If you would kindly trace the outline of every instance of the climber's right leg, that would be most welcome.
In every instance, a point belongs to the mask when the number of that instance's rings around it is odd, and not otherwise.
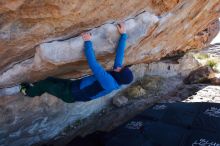
[[[48,79],[42,80],[33,84],[33,86],[29,85],[30,86],[26,86],[26,95],[30,97],[39,96],[46,92],[59,98],[66,102],[71,103],[69,102],[74,102],[71,91],[71,86],[72,82],[71,80],[55,78],[51,77],[46,78]]]
[[[21,92],[25,95],[31,97],[37,96],[41,96],[43,93],[47,92],[48,88],[51,88],[49,87],[53,86],[54,83],[51,81],[47,79],[43,80],[42,80],[32,84],[26,83],[22,83],[21,86],[20,92]]]

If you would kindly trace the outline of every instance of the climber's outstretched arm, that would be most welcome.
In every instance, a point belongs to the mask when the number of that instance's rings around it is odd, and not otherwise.
[[[104,89],[108,90],[112,90],[116,88],[118,86],[112,76],[106,72],[104,68],[100,65],[96,59],[95,54],[93,49],[93,45],[91,39],[91,34],[87,33],[86,33],[82,34],[82,35],[84,42],[85,40],[84,45],[85,49],[84,50],[86,58],[87,58],[88,64],[92,71],[94,75]]]
[[[121,23],[117,25],[118,30],[121,35],[119,41],[116,52],[116,55],[113,69],[115,70],[113,71],[120,71],[123,65],[124,53],[124,49],[125,51],[127,37],[125,25],[122,23]]]

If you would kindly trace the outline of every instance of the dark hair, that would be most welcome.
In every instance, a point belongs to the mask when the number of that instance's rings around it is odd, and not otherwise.
[[[133,80],[133,74],[131,70],[126,66],[127,67],[122,68],[120,72],[111,71],[110,74],[112,75],[119,85],[124,84],[128,84],[132,82]]]

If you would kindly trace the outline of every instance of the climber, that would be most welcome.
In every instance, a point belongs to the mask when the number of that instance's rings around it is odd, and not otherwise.
[[[82,33],[81,35],[84,42],[84,50],[86,58],[87,58],[88,64],[93,73],[93,75],[80,79],[72,81],[73,80],[55,78],[53,77],[49,77],[44,80],[31,84],[27,83],[22,83],[20,87],[20,91],[25,95],[30,97],[39,96],[46,92],[57,97],[61,99],[65,102],[71,103],[77,101],[87,101],[98,98],[107,94],[114,90],[119,89],[121,85],[131,83],[133,79],[133,75],[131,71],[128,67],[124,67],[122,66],[124,55],[124,50],[126,46],[126,41],[127,37],[125,25],[121,23],[117,25],[119,33],[121,34],[118,46],[116,51],[116,55],[114,65],[112,71],[106,71],[97,61],[94,54],[93,45],[91,40],[92,36],[90,33]]]

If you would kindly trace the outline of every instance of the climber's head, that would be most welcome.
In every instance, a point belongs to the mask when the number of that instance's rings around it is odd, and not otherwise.
[[[123,67],[125,68],[120,68],[113,71],[111,74],[117,82],[117,83],[121,85],[122,84],[128,84],[132,82],[133,80],[133,74],[131,70],[130,71],[129,67]]]

